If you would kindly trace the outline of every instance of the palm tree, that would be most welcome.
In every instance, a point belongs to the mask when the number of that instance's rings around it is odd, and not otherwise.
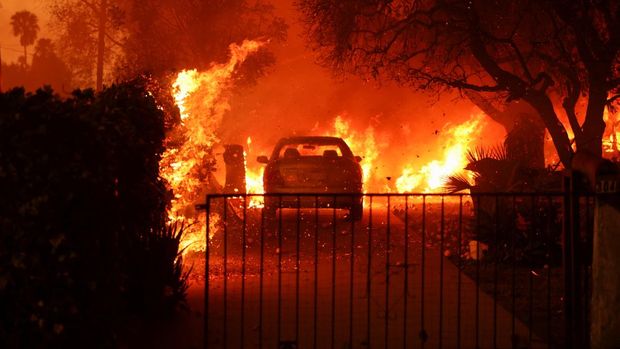
[[[27,47],[31,45],[36,41],[38,33],[40,29],[38,23],[38,19],[36,15],[31,12],[27,11],[17,11],[11,18],[11,24],[13,31],[14,36],[19,36],[20,40],[20,44],[24,47],[24,65],[27,65]]]

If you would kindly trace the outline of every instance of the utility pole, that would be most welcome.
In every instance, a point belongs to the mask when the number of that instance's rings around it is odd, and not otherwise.
[[[99,17],[98,40],[98,47],[97,68],[96,87],[97,91],[101,91],[103,87],[103,78],[104,62],[105,40],[105,36],[107,13],[107,0],[101,0],[99,11]]]
[[[2,48],[0,44],[0,92],[2,92]]]

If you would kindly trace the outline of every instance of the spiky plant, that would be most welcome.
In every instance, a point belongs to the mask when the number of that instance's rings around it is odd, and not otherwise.
[[[454,193],[459,192],[465,190],[471,189],[473,186],[470,181],[466,174],[461,173],[448,177],[447,182],[446,180],[445,188],[448,193]]]
[[[506,147],[502,143],[494,146],[488,147],[483,147],[479,146],[472,150],[468,150],[467,155],[467,159],[470,163],[474,163],[485,159],[504,160],[508,159]]]
[[[148,313],[154,311],[166,313],[173,313],[177,308],[186,308],[186,296],[188,285],[188,278],[192,268],[184,271],[182,252],[179,248],[181,238],[188,227],[184,222],[177,222],[163,226],[157,230],[151,231],[144,235],[141,240],[135,248],[135,252],[129,262],[132,264],[131,281],[133,293],[129,295],[135,309]]]

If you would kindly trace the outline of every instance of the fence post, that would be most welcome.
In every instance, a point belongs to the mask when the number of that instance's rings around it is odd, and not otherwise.
[[[564,193],[563,217],[564,217],[562,241],[565,291],[564,296],[565,328],[566,348],[570,348],[580,349],[584,348],[584,341],[581,335],[582,331],[580,325],[583,326],[581,322],[584,313],[581,307],[583,294],[581,286],[581,253],[580,249],[583,248],[580,237],[580,180],[581,178],[578,172],[571,171],[564,179],[563,189]]]
[[[594,220],[593,255],[592,269],[591,340],[592,348],[620,348],[620,211],[620,192],[618,188],[618,178],[610,179],[599,178],[597,182],[597,191]]]
[[[620,181],[620,170],[617,164],[586,152],[578,152],[573,156],[572,168],[587,178],[590,189],[596,193],[595,199],[592,262],[592,298],[583,302],[584,306],[590,306],[591,311],[589,339],[583,343],[594,348],[620,348],[620,240],[618,236],[620,229],[620,191],[617,186]],[[582,327],[575,330],[583,330],[583,326],[588,326],[585,316],[581,321]]]

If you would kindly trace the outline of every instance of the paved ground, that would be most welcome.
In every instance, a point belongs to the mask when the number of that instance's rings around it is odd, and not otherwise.
[[[525,345],[531,335],[526,326],[481,291],[434,245],[427,244],[423,251],[420,231],[408,230],[408,249],[405,249],[405,226],[401,220],[388,214],[386,209],[375,208],[371,220],[367,211],[363,220],[352,225],[338,212],[334,218],[333,211],[322,212],[316,217],[313,211],[302,213],[299,221],[295,211],[283,212],[280,237],[277,229],[265,231],[261,244],[259,214],[249,211],[246,226],[245,265],[242,250],[243,224],[231,220],[226,228],[229,238],[224,242],[222,230],[216,235],[210,255],[208,348],[285,348],[288,341],[293,348],[511,348],[511,338],[516,338],[525,347],[544,347],[533,335],[532,342]],[[190,313],[180,315],[174,324],[153,333],[151,347],[197,348],[202,346],[204,279],[195,277],[189,291]],[[204,260],[195,259],[196,273],[201,274]],[[226,273],[229,277],[224,278],[224,245],[226,245]],[[260,274],[261,252],[264,273]]]

